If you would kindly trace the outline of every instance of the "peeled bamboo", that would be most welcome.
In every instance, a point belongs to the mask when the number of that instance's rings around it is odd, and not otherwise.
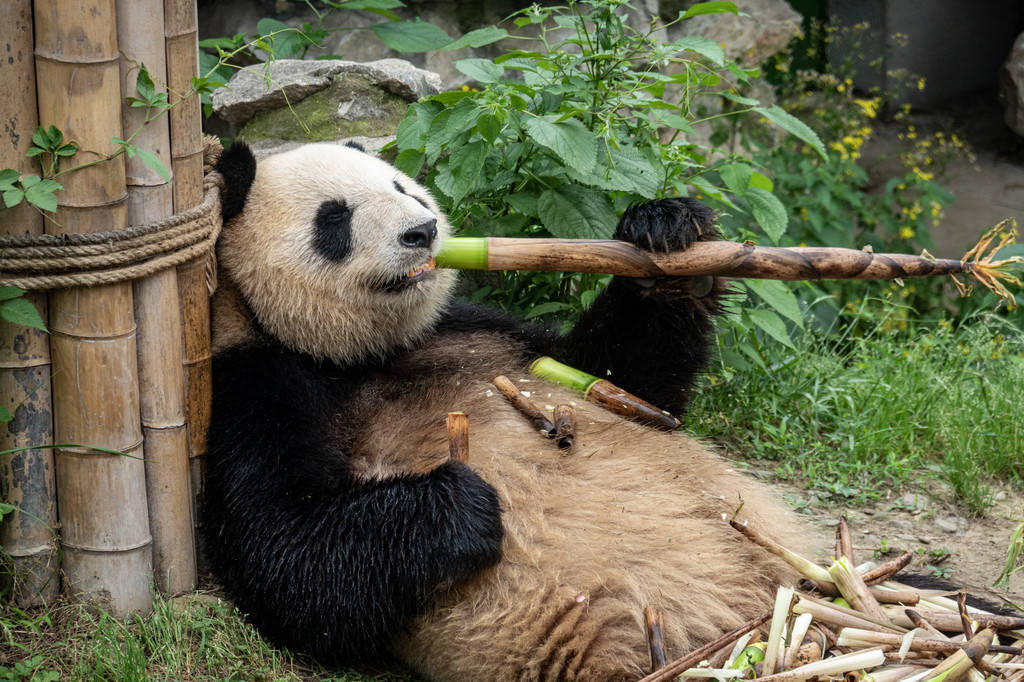
[[[55,532],[57,516],[53,450],[42,448],[0,455],[0,487],[6,491],[5,501],[17,507],[0,525],[0,545],[14,563],[13,601],[21,607],[31,606],[55,598],[60,588]],[[0,450],[53,444],[49,337],[41,331],[12,324],[0,319],[0,404],[15,418],[6,424],[0,423]],[[0,168],[12,168],[27,174],[39,174],[39,167],[25,155],[31,144],[32,135],[38,125],[35,72],[33,60],[32,0],[10,0],[4,22],[0,22],[0,45],[6,45],[10,59],[0,60],[0,82],[5,83],[5,96],[0,99],[0,118],[4,123],[10,144],[0,144]],[[43,218],[24,201],[16,207],[0,210],[0,235],[43,234]],[[24,295],[45,317],[46,294],[39,292]]]
[[[195,0],[164,0],[164,23],[168,84],[172,108],[169,115],[172,170],[174,178],[174,211],[180,213],[199,204],[203,197],[203,150],[201,104],[198,94],[182,99],[191,89],[193,77],[198,75],[198,26]],[[178,268],[177,276],[182,315],[184,375],[193,518],[196,529],[201,524],[197,503],[201,491],[205,467],[206,439],[209,424],[212,393],[211,382],[210,307],[208,287],[207,258],[199,258]]]
[[[649,605],[644,608],[645,629],[650,655],[652,672],[657,671],[668,663],[665,649],[664,632],[664,614],[661,609]]]
[[[196,572],[189,480],[188,435],[185,427],[181,316],[176,270],[166,269],[134,282],[135,319],[137,324],[140,394],[150,526],[153,536],[153,568],[156,587],[167,594],[189,591],[195,588]],[[117,0],[118,40],[123,57],[121,62],[122,92],[134,96],[140,64],[146,67],[159,92],[167,80],[164,45],[163,0]],[[129,224],[139,224],[165,218],[173,214],[172,184],[137,156],[126,160]],[[155,155],[167,167],[171,167],[168,117],[160,112],[132,106],[122,104],[122,121],[126,135],[138,131],[133,140],[139,147]]]
[[[136,336],[131,283],[53,291],[49,299],[53,374],[55,441],[84,447],[61,447],[56,454],[59,513],[63,546],[63,569],[73,592],[104,598],[113,614],[151,609],[151,541],[147,511],[137,371]],[[57,125],[83,149],[109,155],[114,151],[110,138],[122,136],[119,61],[114,0],[34,0],[36,70],[39,114],[41,125]],[[58,195],[58,211],[47,227],[51,233],[83,233],[124,227],[127,211],[124,164],[120,157],[59,178],[66,189]],[[120,451],[129,456],[102,453],[85,446],[94,445]],[[82,151],[71,162],[77,165],[97,158]]]

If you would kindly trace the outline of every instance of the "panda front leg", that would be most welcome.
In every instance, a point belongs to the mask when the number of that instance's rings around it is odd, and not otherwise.
[[[724,289],[719,279],[706,276],[640,280],[616,277],[581,318],[578,324],[558,342],[557,358],[606,380],[676,414],[681,413],[688,402],[695,375],[705,367],[710,356],[710,344],[714,330],[712,316],[718,312],[718,299]],[[625,212],[616,229],[615,237],[645,250],[667,252],[684,250],[694,242],[717,239],[713,211],[699,202],[688,197],[656,200],[631,207]]]

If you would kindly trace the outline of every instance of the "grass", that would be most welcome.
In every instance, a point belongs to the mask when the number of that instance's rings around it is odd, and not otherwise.
[[[33,682],[115,680],[123,682],[158,680],[181,682],[235,680],[251,682],[317,680],[344,682],[397,682],[414,678],[391,674],[374,675],[351,671],[332,671],[267,643],[231,606],[212,596],[192,594],[170,600],[156,597],[153,613],[146,617],[134,616],[121,621],[96,608],[78,603],[64,603],[24,611],[9,604],[0,604],[0,680],[22,680]]]
[[[934,476],[949,484],[972,511],[982,514],[992,503],[991,484],[996,478],[1020,486],[1024,481],[1024,415],[1019,404],[1024,383],[1024,331],[992,314],[975,316],[956,328],[946,320],[919,326],[917,332],[892,332],[884,319],[868,325],[851,323],[838,339],[805,334],[795,340],[796,350],[775,344],[758,348],[772,371],[713,369],[690,410],[689,430],[725,444],[731,455],[778,461],[778,473],[852,502],[864,502],[919,475]]]

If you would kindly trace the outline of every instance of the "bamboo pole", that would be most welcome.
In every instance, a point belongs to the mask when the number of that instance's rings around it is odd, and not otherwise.
[[[199,204],[203,197],[203,150],[201,104],[198,94],[181,100],[191,87],[192,78],[198,76],[198,26],[195,0],[164,0],[165,44],[170,101],[173,106],[169,116],[172,169],[174,180],[174,211],[180,213]],[[198,500],[202,490],[205,467],[206,439],[209,424],[212,393],[211,383],[210,304],[207,277],[208,258],[202,257],[178,267],[177,275],[182,316],[183,344],[182,362],[184,371],[186,419],[188,438],[193,519],[196,538],[201,521],[198,514]]]
[[[644,609],[644,615],[645,629],[650,656],[652,673],[666,666],[668,662],[666,652],[664,634],[664,614],[660,608],[648,605]]]
[[[140,423],[135,326],[131,283],[54,291],[50,297],[55,437],[56,442],[99,446],[126,453],[117,456],[85,447],[62,447],[56,453],[58,507],[63,543],[63,569],[73,591],[104,600],[115,615],[151,609],[151,551]],[[72,161],[77,165],[114,152],[111,137],[121,137],[119,58],[114,0],[35,0],[34,7],[37,73],[39,117],[43,126],[56,125],[83,150]],[[50,233],[83,233],[124,227],[127,213],[124,163],[120,157],[59,178],[66,188],[58,196],[58,211],[48,226]]]
[[[156,587],[167,595],[195,589],[196,571],[189,480],[188,437],[185,424],[181,318],[176,269],[167,269],[133,282],[138,355],[140,395],[150,527],[153,535],[153,568]],[[159,91],[167,80],[164,44],[163,0],[117,0],[118,42],[123,56],[121,63],[122,92],[134,96],[140,64],[144,64]],[[140,224],[165,218],[173,214],[172,185],[137,156],[126,161],[129,224]],[[145,107],[134,107],[122,103],[122,122],[126,133],[142,128],[133,140],[139,147],[155,155],[168,169],[171,165],[168,117],[155,111],[148,114]]]
[[[875,254],[869,251],[844,248],[807,247],[781,248],[726,241],[696,242],[682,252],[662,253],[646,251],[626,242],[615,240],[509,238],[458,238],[447,240],[436,259],[436,266],[491,270],[526,270],[603,273],[634,277],[689,276],[712,275],[792,280],[842,278],[865,279],[888,279],[964,273],[966,269],[961,261],[949,259],[930,259],[908,254]]]
[[[4,500],[18,508],[0,525],[0,545],[14,563],[15,582],[12,597],[17,606],[27,607],[50,600],[59,593],[58,551],[54,533],[57,523],[56,492],[53,451],[47,447],[0,455],[0,486],[4,491]],[[49,338],[44,332],[0,321],[0,404],[15,418],[0,427],[0,450],[53,444]],[[25,154],[31,145],[31,137],[38,124],[36,94],[31,0],[10,0],[4,22],[0,22],[0,45],[6,45],[10,59],[0,60],[0,82],[5,83],[5,96],[0,99],[0,118],[7,129],[0,147],[0,168],[13,168],[23,173],[38,174],[39,169]],[[43,218],[24,201],[14,208],[0,210],[0,235],[38,235],[44,232]],[[46,294],[36,291],[25,296],[46,318]]]

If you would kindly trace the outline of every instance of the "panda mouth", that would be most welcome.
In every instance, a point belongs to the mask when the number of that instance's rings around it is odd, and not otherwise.
[[[429,260],[422,265],[412,269],[403,275],[394,278],[383,283],[381,288],[386,291],[391,292],[395,292],[403,290],[408,287],[431,276],[435,269],[435,260],[432,255]]]

